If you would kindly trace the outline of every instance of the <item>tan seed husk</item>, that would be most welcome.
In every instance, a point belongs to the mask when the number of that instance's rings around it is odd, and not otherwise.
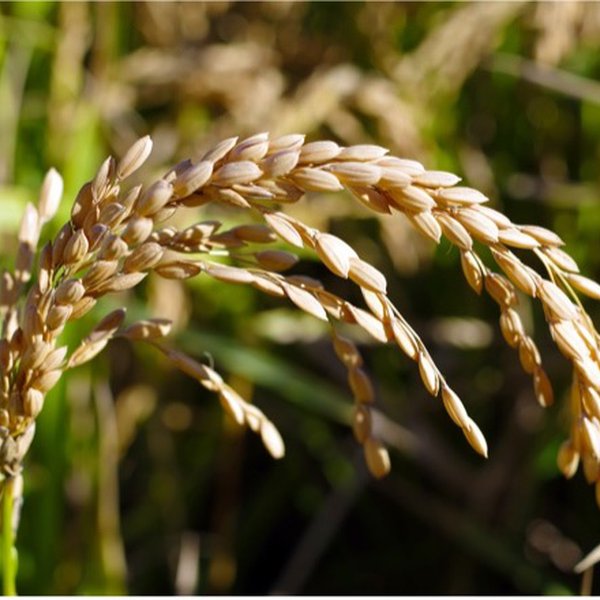
[[[64,187],[62,177],[53,167],[47,173],[44,179],[42,186],[38,203],[38,210],[41,223],[44,223],[53,218],[57,211],[62,197]]]
[[[411,185],[401,188],[393,188],[387,192],[388,197],[392,200],[395,206],[400,210],[420,213],[422,211],[430,211],[436,204],[432,197],[424,190],[413,185]]]
[[[349,270],[348,275],[354,282],[363,287],[374,292],[385,294],[387,290],[387,282],[384,275],[373,266],[357,257],[349,257]]]
[[[390,323],[394,339],[399,347],[407,356],[413,360],[417,359],[419,350],[412,333],[399,319],[392,319]]]
[[[260,133],[245,139],[238,143],[231,151],[229,155],[230,160],[239,161],[244,160],[253,161],[257,161],[263,158],[269,150],[268,133]]]
[[[539,241],[542,244],[546,246],[563,246],[564,242],[557,234],[543,227],[533,225],[519,226],[518,228],[523,232]]]
[[[100,202],[104,197],[110,184],[110,180],[115,171],[115,163],[114,158],[108,157],[103,163],[97,172],[95,177],[91,183],[91,191],[94,202]]]
[[[44,370],[53,370],[58,368],[62,366],[68,350],[68,346],[62,346],[51,351],[47,356],[43,363]]]
[[[137,217],[130,220],[127,225],[121,236],[124,242],[131,246],[134,246],[143,242],[146,241],[152,232],[154,224],[152,219],[144,217]]]
[[[202,161],[211,161],[214,163],[218,162],[227,156],[227,155],[234,147],[238,140],[238,136],[234,137],[228,138],[218,143],[212,148],[202,156]]]
[[[60,305],[63,304],[74,304],[84,296],[85,292],[85,288],[79,280],[75,279],[68,279],[60,283],[56,289],[54,298],[56,303]]]
[[[87,182],[79,191],[71,212],[71,221],[73,225],[78,228],[81,228],[86,217],[91,211],[94,201],[91,189],[91,182]]]
[[[464,405],[456,393],[444,383],[441,388],[441,393],[444,406],[448,414],[456,425],[462,428],[469,426],[469,417]]]
[[[191,165],[176,177],[173,182],[173,195],[177,198],[183,198],[197,191],[209,181],[213,172],[213,162],[204,160],[194,165]]]
[[[542,251],[551,261],[561,269],[574,273],[579,273],[579,267],[573,258],[561,249],[557,247],[545,247]]]
[[[414,227],[421,233],[438,244],[440,240],[442,233],[441,227],[437,220],[431,212],[427,211],[423,211],[415,214],[408,214],[406,215]]]
[[[202,267],[194,263],[186,261],[172,261],[159,264],[154,268],[154,272],[166,279],[184,280],[196,276],[202,271]]]
[[[358,144],[348,147],[342,148],[336,159],[340,161],[350,162],[355,161],[363,162],[370,161],[375,161],[384,157],[390,150],[377,145],[365,144]]]
[[[123,331],[122,335],[133,341],[142,340],[151,340],[166,337],[170,333],[172,326],[172,321],[165,319],[160,319],[156,318],[136,322],[128,327]]]
[[[387,190],[404,188],[412,184],[413,181],[411,177],[403,171],[392,167],[381,167],[381,176],[378,185]]]
[[[96,299],[90,296],[85,296],[82,298],[73,305],[73,312],[72,312],[69,320],[71,321],[78,320],[90,311],[96,303],[97,301]]]
[[[362,366],[362,359],[354,343],[350,340],[336,333],[333,337],[333,346],[336,354],[341,361],[348,367],[358,367]]]
[[[483,434],[475,422],[469,418],[468,423],[463,429],[463,432],[467,440],[474,450],[485,458],[488,458],[488,452],[487,443]]]
[[[424,385],[428,392],[433,396],[437,396],[440,386],[440,382],[436,367],[430,357],[421,351],[418,356],[418,360],[419,372]]]
[[[288,297],[297,307],[321,320],[326,321],[328,320],[326,311],[317,299],[309,292],[299,287],[292,285],[282,284],[285,292]]]
[[[540,279],[536,272],[524,265],[509,251],[498,251],[492,248],[492,253],[496,261],[514,284],[522,291],[531,297],[535,297],[537,293],[537,286]]]
[[[172,197],[173,193],[173,185],[165,180],[158,180],[153,184],[140,196],[135,204],[134,209],[137,214],[142,217],[154,215],[168,203]]]
[[[244,269],[223,265],[211,265],[206,267],[206,273],[214,278],[227,283],[244,284],[251,284],[254,280],[254,275]]]
[[[499,241],[509,246],[525,249],[531,249],[539,247],[540,243],[538,240],[514,227],[509,227],[511,228],[500,229],[498,235]]]
[[[270,144],[270,148],[269,153],[273,153],[281,150],[288,149],[300,149],[304,142],[306,136],[303,134],[287,134],[272,140]]]
[[[534,371],[534,389],[537,401],[544,408],[551,406],[554,400],[552,386],[544,370],[538,367]]]
[[[483,285],[483,275],[479,264],[472,252],[461,251],[461,264],[464,276],[471,287],[477,294],[481,293]]]
[[[144,271],[149,269],[158,264],[162,257],[165,250],[158,244],[154,242],[145,242],[136,248],[125,260],[122,267],[124,272],[129,272]]]
[[[47,327],[51,330],[57,329],[64,325],[69,319],[73,311],[73,305],[67,304],[65,305],[54,305],[49,311],[45,321]]]
[[[116,170],[117,178],[124,179],[128,177],[140,168],[144,164],[151,153],[153,144],[150,136],[144,136],[136,141],[126,152],[118,164]]]
[[[259,273],[254,274],[254,279],[252,283],[253,287],[254,287],[267,294],[276,297],[284,297],[285,293],[279,284],[271,279],[267,277],[261,276]]]
[[[479,211],[471,208],[462,208],[457,212],[455,216],[474,238],[485,244],[493,244],[498,242],[499,231],[497,226],[494,222]]]
[[[444,235],[456,246],[463,250],[471,250],[473,245],[473,240],[468,232],[456,219],[445,213],[438,213],[436,217],[442,229]]]
[[[302,237],[289,221],[276,213],[267,213],[263,215],[265,220],[274,232],[285,241],[295,246],[302,248],[304,244]]]
[[[265,175],[274,178],[281,177],[291,172],[297,165],[299,158],[299,152],[296,150],[283,150],[270,155],[261,162],[260,167]]]
[[[570,479],[576,474],[579,465],[580,455],[575,449],[571,441],[567,440],[562,443],[557,456],[557,463],[559,469],[565,478]]]
[[[62,255],[62,262],[66,265],[74,264],[77,263],[85,257],[89,248],[89,242],[83,230],[76,230],[65,245]]]
[[[328,171],[332,173],[344,183],[352,185],[367,186],[376,184],[379,180],[381,176],[381,170],[377,165],[358,162],[346,162],[342,163],[332,163],[325,167]]]
[[[363,369],[358,367],[354,367],[349,370],[348,375],[348,383],[357,402],[365,404],[370,404],[374,402],[375,398],[375,394],[371,380]]]
[[[425,169],[423,165],[417,161],[409,159],[403,159],[392,156],[385,156],[382,158],[377,160],[375,163],[382,167],[388,167],[403,172],[411,177],[416,177],[425,172]]]
[[[364,442],[363,447],[367,466],[371,474],[378,479],[385,477],[389,472],[391,468],[391,464],[388,452],[384,446],[377,440],[371,437]]]
[[[224,388],[219,395],[219,399],[222,406],[226,413],[233,418],[238,425],[243,425],[245,420],[245,416],[243,407],[236,394],[232,393],[228,388]]]
[[[278,272],[286,271],[296,265],[299,260],[298,256],[289,252],[278,250],[265,250],[254,254],[255,257],[260,266],[268,270]]]
[[[485,288],[489,295],[502,307],[508,307],[516,304],[516,297],[514,289],[508,280],[497,273],[489,272],[485,277],[484,282]]]
[[[228,162],[218,169],[213,175],[211,183],[218,186],[225,187],[229,187],[238,184],[249,183],[259,179],[262,175],[262,171],[254,162],[246,161],[238,161],[236,162]]]
[[[367,407],[363,405],[360,405],[355,407],[353,415],[352,425],[354,436],[359,443],[364,444],[372,435],[372,421],[370,412]]]
[[[538,285],[538,293],[540,298],[546,307],[559,319],[571,320],[576,318],[577,314],[574,305],[568,297],[557,285],[550,281],[545,280],[541,280]]]
[[[57,369],[55,370],[47,371],[42,373],[34,379],[33,379],[31,383],[31,387],[36,389],[45,394],[50,391],[58,381],[62,375],[62,370]]]
[[[260,427],[260,433],[262,442],[273,458],[278,459],[282,458],[285,454],[285,447],[281,436],[273,424],[269,421],[263,420]]]
[[[600,284],[586,277],[576,274],[570,273],[566,275],[567,279],[574,288],[589,297],[600,301]]]
[[[109,278],[116,272],[119,266],[118,261],[112,260],[110,261],[98,261],[92,264],[92,265],[82,279],[82,283],[88,291]]]
[[[427,188],[446,188],[454,186],[461,181],[461,178],[452,173],[441,171],[426,171],[426,172],[418,176],[414,179],[414,183]]]
[[[323,233],[317,235],[315,239],[315,249],[319,257],[332,272],[341,277],[347,278],[350,270],[350,259],[357,257],[355,250],[345,242],[332,234]]]
[[[276,237],[271,230],[271,229],[264,225],[258,224],[247,224],[238,226],[232,229],[232,231],[236,237],[245,242],[260,243],[267,243],[275,241]]]
[[[519,358],[523,369],[529,374],[533,374],[535,370],[541,363],[541,358],[536,345],[530,337],[522,337],[519,346]]]
[[[383,322],[386,317],[386,307],[382,301],[382,297],[380,293],[374,292],[364,287],[361,287],[361,292],[366,304],[369,309],[378,320]]]
[[[126,254],[129,249],[127,243],[119,237],[115,235],[109,234],[103,240],[98,252],[97,257],[100,260],[117,260]]]
[[[358,199],[361,203],[369,209],[382,214],[391,214],[389,195],[385,195],[373,188],[362,186],[355,186],[348,184],[347,187],[354,197]]]
[[[353,306],[348,303],[344,303],[344,319],[346,320],[349,313],[351,320],[348,322],[354,322],[357,324],[375,339],[385,344],[388,340],[387,333],[382,323],[370,313],[362,309]]]
[[[132,273],[117,274],[111,277],[101,284],[94,291],[95,294],[104,294],[114,292],[120,292],[131,289],[136,286],[147,276],[148,272],[134,272]]]
[[[305,144],[300,150],[299,160],[299,164],[320,164],[335,159],[340,153],[342,150],[336,143],[329,141],[318,141]]]
[[[455,187],[450,187],[438,191],[436,198],[447,204],[465,205],[480,204],[490,201],[487,197],[480,192],[471,188],[457,186]]]
[[[35,419],[42,410],[44,401],[44,393],[35,388],[30,387],[26,391],[23,398],[23,411],[25,416]]]
[[[517,312],[513,308],[509,308],[502,311],[500,318],[500,327],[504,338],[508,345],[514,348],[517,348],[521,339],[525,334],[522,322]]]
[[[304,167],[295,170],[290,177],[292,181],[305,191],[326,192],[333,192],[342,190],[343,186],[335,175],[321,169],[308,167]]]

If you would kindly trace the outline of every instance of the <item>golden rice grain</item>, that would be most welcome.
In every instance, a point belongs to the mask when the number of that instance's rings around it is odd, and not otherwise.
[[[433,396],[437,396],[440,385],[439,377],[437,371],[433,362],[428,355],[421,351],[418,355],[418,360],[419,372],[424,385],[428,392]]]
[[[471,208],[462,208],[457,212],[455,216],[474,238],[485,244],[493,244],[498,242],[499,231],[497,225],[490,219],[482,214],[481,212]]]
[[[285,454],[285,447],[281,436],[273,424],[269,421],[263,420],[260,427],[260,434],[264,445],[274,459],[281,459]]]
[[[409,220],[416,229],[426,237],[438,243],[441,239],[442,231],[441,227],[434,215],[429,211],[423,211],[413,214],[406,214]]]
[[[259,265],[264,268],[273,271],[280,272],[285,271],[297,264],[299,260],[298,256],[289,252],[278,250],[267,250],[256,252],[254,255]]]
[[[336,158],[340,153],[342,149],[335,143],[330,141],[318,141],[305,144],[300,151],[299,164],[303,165],[310,164],[318,164],[330,161]]]
[[[461,400],[455,392],[444,383],[441,388],[441,393],[444,406],[448,414],[456,425],[462,428],[467,427],[470,423],[468,414]]]
[[[387,286],[387,282],[384,275],[373,266],[357,257],[349,257],[349,269],[348,274],[351,279],[360,286],[377,293],[386,294]]]
[[[359,403],[370,404],[374,402],[375,396],[373,386],[370,379],[364,370],[359,367],[352,367],[348,373],[348,381],[354,397]]]
[[[62,197],[64,187],[62,178],[56,170],[52,168],[47,173],[43,181],[38,202],[38,209],[40,222],[44,223],[53,218],[57,211]]]
[[[570,479],[576,474],[579,465],[580,455],[575,449],[571,441],[567,440],[561,444],[557,457],[557,461],[558,467],[565,478]]]
[[[372,421],[370,412],[366,406],[359,405],[354,408],[352,424],[354,436],[359,443],[363,444],[372,436]]]
[[[600,301],[600,284],[584,276],[572,273],[567,273],[566,278],[573,287],[587,296]]]
[[[295,170],[290,177],[294,183],[298,185],[303,189],[307,191],[326,192],[333,192],[342,190],[343,186],[334,174],[317,168],[308,167],[304,167]]]
[[[384,446],[377,440],[371,437],[369,437],[364,443],[364,452],[367,466],[370,472],[374,477],[379,479],[385,477],[389,472],[391,468],[391,464],[388,452]]]
[[[488,449],[486,439],[478,426],[472,419],[468,418],[468,421],[462,430],[468,442],[474,450],[485,458],[488,458]]]
[[[116,170],[116,176],[120,179],[124,179],[128,177],[140,168],[145,162],[151,153],[153,144],[150,136],[144,136],[136,141],[126,152],[118,163]]]
[[[326,321],[328,320],[327,314],[325,310],[318,300],[309,292],[299,287],[283,283],[282,285],[283,289],[288,297],[297,307],[321,320]]]

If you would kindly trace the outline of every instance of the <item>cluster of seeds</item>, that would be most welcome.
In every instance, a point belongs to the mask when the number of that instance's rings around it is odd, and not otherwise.
[[[76,197],[69,222],[37,252],[42,226],[55,215],[62,195],[62,182],[55,170],[46,175],[38,206],[27,205],[19,233],[19,246],[14,271],[2,273],[0,292],[2,335],[0,341],[0,408],[1,470],[7,477],[18,473],[46,394],[66,370],[93,359],[115,335],[152,344],[177,366],[219,396],[222,406],[238,422],[258,433],[273,456],[281,457],[285,450],[279,433],[261,411],[244,400],[212,369],[162,344],[172,324],[160,318],[124,325],[125,309],[110,312],[73,351],[58,343],[67,322],[83,317],[103,295],[133,288],[151,272],[163,278],[182,280],[202,274],[226,283],[248,285],[273,296],[287,299],[303,311],[332,324],[337,321],[359,326],[379,342],[396,344],[417,365],[424,387],[434,397],[440,396],[446,411],[476,451],[487,456],[485,438],[435,364],[422,341],[388,297],[386,277],[340,238],[308,226],[279,209],[281,205],[298,201],[306,192],[332,192],[345,189],[371,210],[388,216],[401,212],[416,229],[438,244],[443,235],[459,249],[464,276],[478,294],[484,290],[500,306],[500,329],[508,344],[518,350],[523,369],[532,375],[536,397],[544,407],[552,403],[552,390],[534,342],[526,333],[517,310],[519,291],[540,301],[554,341],[574,366],[571,438],[561,449],[558,462],[566,476],[574,475],[580,456],[589,482],[600,481],[600,369],[599,336],[574,291],[600,299],[600,286],[579,274],[576,263],[563,251],[561,238],[543,227],[516,225],[499,212],[486,206],[487,197],[472,188],[458,186],[459,178],[451,173],[427,170],[418,162],[389,156],[383,147],[368,145],[342,147],[331,141],[305,143],[302,135],[289,135],[271,140],[265,133],[239,141],[236,137],[222,141],[196,161],[185,160],[149,186],[124,187],[124,182],[148,157],[153,146],[148,136],[137,141],[119,162],[109,157]],[[380,477],[389,471],[389,455],[372,430],[370,408],[374,400],[373,388],[355,344],[333,331],[334,349],[348,371],[348,380],[356,402],[353,428],[373,475]],[[332,273],[357,285],[366,303],[363,309],[327,290],[320,281],[305,276],[284,274],[299,258],[285,250],[255,250],[251,247],[278,241],[311,250]],[[201,221],[183,229],[162,223],[183,207],[200,207],[212,203],[224,203],[252,216],[254,221],[223,231],[219,221]],[[540,260],[547,278],[522,262],[513,250],[533,252]],[[488,247],[500,271],[489,269],[477,253],[480,247]],[[229,257],[229,264],[213,260],[214,256]]]

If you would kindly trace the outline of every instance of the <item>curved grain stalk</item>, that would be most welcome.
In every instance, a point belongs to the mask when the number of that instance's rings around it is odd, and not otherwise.
[[[578,273],[576,262],[560,248],[564,242],[550,230],[531,225],[518,225],[486,205],[487,197],[473,189],[457,185],[461,179],[451,173],[426,170],[419,162],[389,156],[384,148],[372,145],[342,147],[331,141],[305,143],[303,135],[289,135],[274,139],[260,133],[241,141],[233,137],[214,146],[198,161],[184,161],[149,186],[124,187],[125,181],[147,160],[153,146],[149,136],[138,140],[119,162],[109,157],[76,197],[69,220],[50,243],[37,250],[42,226],[55,215],[62,195],[62,179],[53,169],[46,175],[38,206],[27,205],[19,232],[19,244],[14,271],[2,273],[0,292],[1,337],[0,342],[0,434],[2,441],[0,467],[7,482],[20,478],[22,461],[33,438],[36,417],[42,409],[46,395],[65,371],[94,358],[115,335],[154,345],[179,368],[219,395],[222,406],[236,421],[258,433],[274,458],[284,456],[284,446],[277,429],[260,410],[241,399],[214,370],[163,344],[171,323],[157,318],[124,326],[125,308],[110,312],[73,351],[56,344],[68,322],[84,316],[104,295],[133,288],[152,272],[163,278],[182,280],[201,275],[231,284],[248,285],[289,302],[321,320],[359,325],[379,342],[395,344],[417,364],[424,387],[432,396],[440,396],[446,411],[476,451],[487,456],[486,440],[435,364],[422,341],[389,298],[385,276],[361,258],[353,248],[338,237],[310,227],[282,211],[279,206],[299,201],[306,192],[332,192],[346,189],[368,208],[394,219],[399,212],[421,233],[437,244],[444,235],[459,250],[465,279],[478,294],[484,291],[500,306],[500,329],[508,344],[517,350],[524,370],[532,375],[536,398],[544,407],[552,403],[552,389],[534,342],[526,333],[516,310],[517,290],[539,301],[555,343],[572,365],[571,435],[560,451],[557,463],[567,478],[573,476],[581,459],[587,480],[595,485],[600,504],[600,337],[575,292],[600,300],[600,285]],[[389,455],[372,431],[369,407],[374,400],[373,389],[355,345],[332,330],[335,352],[348,370],[348,380],[356,403],[354,429],[372,473],[379,478],[389,472]],[[298,261],[294,253],[278,250],[248,251],[248,244],[268,244],[279,239],[294,247],[309,249],[335,275],[352,281],[362,292],[366,308],[358,307],[325,289],[321,282],[308,277],[283,273]],[[234,206],[253,220],[223,232],[219,221],[200,221],[184,229],[157,226],[183,207],[199,207],[212,203]],[[531,251],[541,262],[543,275],[523,263],[512,250]],[[487,246],[500,270],[495,272],[483,263],[479,252]],[[18,501],[20,483],[6,488]],[[213,261],[215,255],[228,257],[230,264]]]

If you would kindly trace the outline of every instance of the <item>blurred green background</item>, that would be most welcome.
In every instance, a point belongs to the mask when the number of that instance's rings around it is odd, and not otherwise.
[[[348,426],[352,401],[325,331],[311,319],[258,292],[198,278],[188,284],[152,278],[126,300],[130,316],[161,315],[176,320],[175,344],[201,360],[213,362],[229,383],[262,408],[282,432],[288,448],[284,461],[272,462],[254,435],[241,432],[223,416],[216,399],[149,350],[117,340],[99,359],[66,375],[47,400],[26,465],[25,501],[18,541],[21,594],[263,594],[274,592],[317,594],[576,594],[581,583],[571,567],[600,540],[600,520],[593,494],[580,473],[568,483],[559,475],[554,458],[568,426],[564,404],[570,368],[551,343],[538,307],[530,307],[528,320],[555,386],[557,402],[549,411],[538,407],[515,353],[506,347],[497,328],[497,309],[489,299],[476,297],[461,278],[458,253],[445,242],[437,249],[398,220],[374,218],[345,195],[311,197],[292,210],[305,221],[341,235],[388,276],[391,297],[418,332],[490,441],[490,460],[477,458],[437,402],[423,390],[416,367],[393,349],[357,337],[375,382],[392,452],[393,473],[381,483],[370,480]],[[600,279],[600,3],[563,3],[159,3],[4,2],[0,6],[0,258],[3,265],[12,260],[14,234],[24,202],[35,199],[45,170],[54,165],[65,177],[65,204],[53,224],[55,232],[68,216],[71,199],[108,153],[121,154],[139,135],[152,134],[156,148],[144,172],[147,178],[233,134],[303,132],[311,139],[332,138],[342,144],[380,143],[396,154],[460,174],[516,222],[541,224],[559,232],[586,275]],[[351,296],[353,291],[305,255],[298,269]],[[74,344],[120,298],[107,301],[69,332]],[[233,224],[239,215],[204,212],[199,219],[216,214]],[[599,306],[588,303],[590,313],[598,325]]]

